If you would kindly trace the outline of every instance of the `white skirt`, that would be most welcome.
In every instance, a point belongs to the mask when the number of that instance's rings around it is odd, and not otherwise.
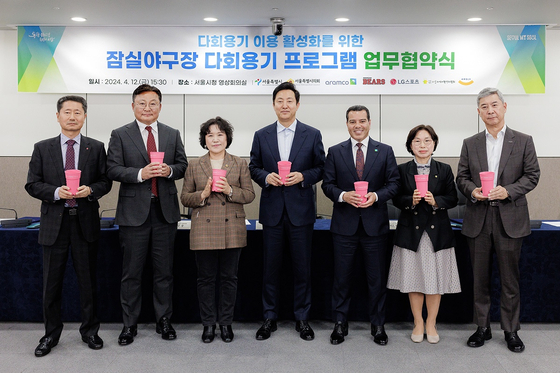
[[[428,235],[425,231],[421,238],[417,252],[396,246],[394,245],[388,279],[387,288],[398,290],[403,293],[417,292],[425,294],[434,294],[457,293],[461,292],[461,289],[454,248],[445,249],[434,252],[433,245]]]

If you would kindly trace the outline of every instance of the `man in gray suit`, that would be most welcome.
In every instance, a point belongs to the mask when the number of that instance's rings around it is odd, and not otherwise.
[[[458,189],[467,197],[467,207],[461,232],[466,236],[470,250],[474,281],[474,313],[477,330],[467,341],[469,347],[479,347],[492,337],[489,319],[492,261],[494,251],[497,257],[501,286],[501,327],[504,331],[508,348],[514,352],[522,352],[525,347],[517,333],[520,328],[519,260],[523,238],[531,233],[529,215],[526,194],[535,188],[541,175],[532,137],[511,129],[505,125],[505,115],[507,106],[500,91],[494,88],[484,88],[477,97],[478,112],[480,117],[485,124],[486,130],[464,140],[458,167],[457,180]],[[493,171],[495,176],[493,187],[486,198],[482,192],[479,172]]]
[[[136,120],[126,125],[112,131],[108,151],[107,163],[108,167],[107,173],[110,178],[121,183],[116,215],[116,221],[120,229],[120,241],[123,254],[123,267],[121,285],[121,299],[124,327],[118,339],[120,346],[132,343],[137,333],[137,323],[141,308],[142,291],[141,286],[142,273],[147,255],[151,255],[153,271],[153,300],[156,318],[156,332],[162,335],[162,339],[171,340],[176,339],[176,333],[171,324],[173,280],[173,257],[175,236],[180,214],[175,180],[183,178],[187,167],[187,160],[179,131],[158,121],[162,97],[160,89],[143,83],[132,94],[132,107]],[[151,162],[149,152],[164,152],[163,163]]]

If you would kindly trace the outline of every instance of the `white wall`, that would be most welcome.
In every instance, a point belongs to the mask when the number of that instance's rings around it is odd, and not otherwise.
[[[372,117],[372,137],[392,145],[397,156],[407,156],[404,142],[409,129],[420,123],[433,125],[441,140],[436,156],[457,157],[460,151],[462,139],[481,130],[476,113],[475,96],[428,95],[422,96],[411,95],[357,96],[346,95],[334,96],[304,95],[301,99],[301,105],[297,116],[301,120],[322,130],[325,149],[347,138],[344,115],[346,108],[354,104],[364,104],[370,108]],[[1,117],[0,156],[30,156],[34,142],[59,134],[59,129],[55,115],[56,101],[62,94],[17,93],[17,30],[0,30],[0,89]],[[200,124],[211,117],[219,115],[231,121],[235,128],[234,141],[230,149],[231,153],[242,156],[249,155],[254,130],[274,121],[275,117],[272,107],[271,96],[235,95],[168,95],[164,94],[161,121],[182,130],[188,156],[197,156],[206,152],[198,145],[198,130]],[[539,156],[560,157],[560,119],[556,109],[560,104],[560,48],[560,31],[547,31],[546,46],[546,94],[506,96],[508,105],[507,124],[513,128],[533,135]],[[133,119],[130,95],[90,94],[82,92],[73,92],[87,97],[89,108],[85,130],[87,135],[107,143],[112,129],[129,122]]]

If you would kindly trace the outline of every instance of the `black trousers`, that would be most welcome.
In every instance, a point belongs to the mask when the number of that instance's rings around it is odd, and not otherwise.
[[[199,250],[195,251],[195,255],[198,272],[197,285],[197,290],[202,324],[205,326],[215,325],[217,321],[221,325],[231,325],[233,321],[234,310],[237,292],[237,281],[238,265],[241,252],[241,248],[231,248],[233,249],[215,250]],[[216,279],[219,275],[219,290],[217,293],[216,284]],[[218,297],[218,307],[216,307],[216,297]]]
[[[291,223],[285,211],[282,219],[277,226],[263,226],[264,251],[263,258],[264,262],[263,279],[263,300],[264,318],[277,320],[278,316],[278,293],[280,278],[281,266],[283,259],[283,251],[287,242],[291,255],[294,278],[294,314],[296,320],[308,320],[311,306],[311,258],[312,246],[313,224],[301,226],[296,226]]]
[[[155,199],[151,205],[150,213],[146,221],[141,225],[136,227],[130,226],[120,226],[119,238],[123,254],[123,265],[121,285],[121,302],[123,313],[123,322],[125,326],[132,326],[137,324],[141,309],[142,297],[141,282],[145,262],[149,254],[151,255],[153,271],[153,303],[157,322],[163,317],[171,318],[172,312],[173,272],[173,263],[174,245],[177,227],[177,223],[168,223],[163,216],[159,202]]]
[[[65,270],[70,251],[73,263],[79,286],[82,323],[79,330],[82,336],[91,336],[97,334],[100,324],[97,317],[96,270],[98,242],[87,242],[82,233],[78,216],[69,214],[69,209],[65,209],[59,234],[53,246],[43,246],[43,306],[45,329],[45,337],[50,337],[57,343],[63,330],[61,312],[62,290]]]
[[[501,328],[505,331],[512,332],[520,329],[519,318],[520,314],[519,261],[523,238],[510,238],[504,231],[498,207],[488,207],[482,232],[475,238],[468,238],[467,242],[470,250],[474,281],[473,287],[474,293],[474,321],[479,326],[486,327],[490,326],[491,286],[491,278],[493,257],[495,251],[500,276],[501,290],[500,308],[501,312]]]
[[[361,249],[363,253],[363,263],[366,275],[368,288],[368,309],[370,321],[374,325],[385,325],[385,308],[387,275],[386,270],[387,240],[387,235],[377,236],[370,236],[365,232],[361,219],[358,229],[354,236],[348,236],[336,234],[332,234],[334,251],[334,274],[332,300],[333,317],[334,321],[347,321],[347,316],[351,299],[351,289],[357,250]]]

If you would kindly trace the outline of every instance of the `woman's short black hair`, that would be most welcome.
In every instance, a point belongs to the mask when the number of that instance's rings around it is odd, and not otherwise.
[[[226,149],[231,145],[233,137],[233,127],[226,119],[219,117],[209,119],[200,126],[200,131],[199,136],[200,144],[202,148],[207,149],[205,137],[209,132],[212,125],[217,125],[220,130],[225,133],[227,138],[227,142]]]
[[[406,147],[407,151],[411,154],[414,154],[411,147],[412,142],[416,136],[419,131],[423,130],[427,131],[430,135],[434,143],[434,147],[433,151],[435,151],[437,147],[438,143],[438,137],[434,129],[429,125],[427,125],[421,124],[411,129],[408,135],[406,143]]]

